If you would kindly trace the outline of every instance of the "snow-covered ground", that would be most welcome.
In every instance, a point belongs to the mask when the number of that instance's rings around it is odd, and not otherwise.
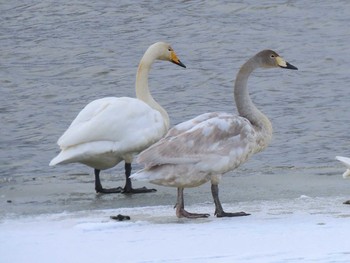
[[[350,245],[348,241],[350,234],[350,206],[342,204],[344,197],[310,197],[302,195],[299,198],[261,201],[239,202],[235,204],[223,204],[226,211],[243,211],[251,213],[251,216],[234,218],[218,218],[211,216],[207,219],[178,219],[172,206],[156,206],[69,212],[54,214],[23,216],[15,218],[8,216],[0,222],[0,262],[65,262],[199,262],[346,262],[350,262]],[[211,202],[187,206],[188,211],[213,213],[213,207]],[[113,221],[109,216],[119,214],[130,215],[131,221]]]

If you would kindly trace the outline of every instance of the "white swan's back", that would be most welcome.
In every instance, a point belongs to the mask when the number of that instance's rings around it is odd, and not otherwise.
[[[153,109],[143,102],[137,99],[125,97],[117,98],[113,97],[109,97],[93,101],[82,110],[63,135],[58,139],[58,144],[63,151],[55,158],[49,164],[54,165],[61,163],[80,162],[95,168],[106,169],[112,167],[123,158],[119,158],[115,159],[115,156],[122,156],[125,154],[137,153],[145,149],[161,138],[165,134],[167,130],[162,117],[158,111]],[[107,157],[108,161],[102,161]],[[101,162],[100,166],[95,164]],[[128,132],[125,133],[126,128]]]
[[[125,97],[118,98],[110,97],[96,100],[86,106],[72,123],[66,132],[59,138],[58,143],[60,147],[64,148],[73,146],[77,144],[99,140],[100,141],[114,141],[126,146],[131,143],[136,145],[144,143],[148,145],[147,141],[153,141],[161,136],[167,131],[162,117],[158,111],[153,109],[143,102],[137,99]],[[124,133],[127,128],[128,134]],[[123,137],[123,141],[119,140]],[[109,132],[105,132],[107,129]]]

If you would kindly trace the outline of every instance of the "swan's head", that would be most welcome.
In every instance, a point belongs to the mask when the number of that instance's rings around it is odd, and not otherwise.
[[[269,68],[274,67],[278,67],[286,69],[290,69],[297,70],[297,67],[294,66],[287,62],[274,51],[272,50],[264,50],[260,52],[256,55],[256,56],[261,64],[262,67]]]
[[[170,44],[163,42],[157,42],[149,47],[146,53],[149,53],[153,55],[155,59],[169,61],[182,67],[186,68],[186,66],[180,61],[172,47],[171,48]]]

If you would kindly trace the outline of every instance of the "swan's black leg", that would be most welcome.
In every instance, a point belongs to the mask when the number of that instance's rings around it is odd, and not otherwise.
[[[212,184],[211,186],[211,190],[215,205],[215,212],[214,214],[218,217],[233,217],[242,216],[246,216],[251,215],[244,212],[240,212],[228,213],[223,210],[221,203],[219,199],[219,192],[218,185],[216,184]]]
[[[100,175],[100,170],[96,169],[94,170],[95,178],[95,191],[98,193],[106,193],[104,194],[113,193],[120,193],[124,190],[121,187],[108,189],[103,188],[101,183],[99,173]]]
[[[154,192],[157,190],[155,189],[149,189],[145,187],[139,188],[132,188],[132,185],[130,177],[131,173],[131,163],[125,163],[125,169],[126,183],[122,193],[128,194],[143,193],[147,193]]]

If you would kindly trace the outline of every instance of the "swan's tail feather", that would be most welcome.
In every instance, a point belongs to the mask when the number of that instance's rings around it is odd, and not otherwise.
[[[49,166],[54,166],[58,164],[70,163],[71,162],[70,160],[70,156],[68,156],[62,152],[59,154],[54,158],[50,161]]]
[[[130,178],[138,181],[149,181],[150,179],[149,173],[147,173],[147,171],[143,169],[144,170],[141,170],[131,175]]]

